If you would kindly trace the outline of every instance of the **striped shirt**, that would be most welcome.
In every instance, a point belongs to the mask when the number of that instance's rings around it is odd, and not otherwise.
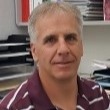
[[[38,72],[36,71],[30,78],[22,83],[19,87],[15,89],[5,96],[3,100],[0,103],[0,110],[62,110],[57,107],[54,106],[51,102],[49,98],[46,94],[42,86],[39,76]],[[78,81],[77,79],[78,87],[77,105],[77,106],[76,110],[110,110],[110,101],[108,96],[105,91],[101,88],[101,86],[96,83],[96,82],[82,78],[81,79],[78,75]]]

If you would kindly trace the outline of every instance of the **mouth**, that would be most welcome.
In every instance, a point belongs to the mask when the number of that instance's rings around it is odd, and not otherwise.
[[[52,64],[59,65],[65,65],[65,66],[73,63],[73,61],[58,61],[60,62],[55,62]]]

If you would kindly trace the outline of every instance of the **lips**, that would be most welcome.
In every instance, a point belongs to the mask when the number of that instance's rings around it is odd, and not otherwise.
[[[59,61],[57,62],[52,63],[55,64],[64,65],[69,64],[74,62],[72,61]]]

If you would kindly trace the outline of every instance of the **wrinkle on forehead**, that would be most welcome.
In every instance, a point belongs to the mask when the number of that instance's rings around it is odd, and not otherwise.
[[[48,23],[50,19],[50,23],[53,19],[55,21],[51,22],[56,24],[53,25],[57,25],[58,29],[59,28],[59,24],[60,24],[64,25],[65,24],[61,22],[64,22],[64,18],[65,19],[65,23],[69,23],[68,22],[68,19],[71,23],[71,25],[72,23],[74,27],[75,25],[74,29],[75,27],[80,35],[80,29],[77,19],[75,19],[75,17],[71,14],[65,12],[61,10],[59,11],[55,11],[54,14],[52,13],[45,14],[44,16],[40,17],[40,19],[37,19],[40,21],[36,21],[36,25],[35,26],[36,30],[40,27],[38,26],[42,26],[39,24],[43,23],[44,25],[47,21]],[[46,28],[47,27],[45,24],[44,27],[41,28]],[[57,19],[54,19],[55,18]]]

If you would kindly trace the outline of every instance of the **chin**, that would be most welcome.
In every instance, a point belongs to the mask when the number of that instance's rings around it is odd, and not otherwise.
[[[74,78],[74,76],[77,76],[75,74],[68,72],[59,72],[59,73],[55,75],[56,79],[61,80],[70,80]]]

